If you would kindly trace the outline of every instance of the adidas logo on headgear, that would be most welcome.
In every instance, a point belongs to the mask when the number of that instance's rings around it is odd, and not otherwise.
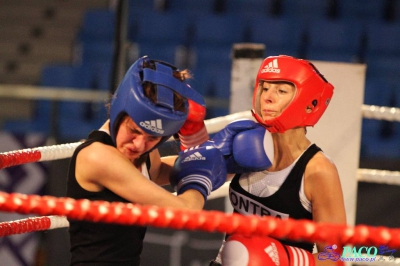
[[[269,63],[264,67],[265,68],[261,70],[261,73],[265,73],[269,72],[280,73],[280,70],[278,66],[278,59],[275,59]]]
[[[162,125],[162,120],[160,119],[155,119],[157,120],[143,121],[142,121],[139,123],[141,127],[145,128],[154,132],[158,134],[163,134],[164,132]]]
[[[203,157],[200,152],[196,152],[190,155],[190,156],[185,158],[182,162],[182,163],[190,161],[199,160],[206,160],[206,157]]]

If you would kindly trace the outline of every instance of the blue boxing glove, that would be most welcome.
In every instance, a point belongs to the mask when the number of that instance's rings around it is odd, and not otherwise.
[[[203,145],[191,148],[179,153],[177,160],[176,160],[171,174],[170,181],[171,185],[178,194],[178,195],[183,193],[189,189],[194,189],[200,192],[206,200],[210,193],[223,185],[226,180],[227,172],[225,164],[225,160],[221,152],[216,147]]]
[[[233,155],[231,161],[232,166],[229,168],[233,168],[235,173],[249,171],[260,171],[268,169],[272,165],[274,158],[274,146],[272,136],[270,132],[263,127],[259,127],[254,129],[241,132],[237,134],[234,138],[232,147],[233,151]]]
[[[211,140],[212,144],[221,151],[224,156],[231,156],[233,151],[232,148],[234,137],[239,133],[248,130],[260,127],[262,126],[252,120],[242,119],[244,120],[237,120],[230,123],[227,126],[217,133],[214,136]]]
[[[219,149],[226,158],[227,173],[240,173],[258,171],[264,170],[270,167],[273,160],[273,143],[271,135],[264,127],[252,120],[239,120],[232,122],[219,132],[209,141],[202,145],[213,145]]]

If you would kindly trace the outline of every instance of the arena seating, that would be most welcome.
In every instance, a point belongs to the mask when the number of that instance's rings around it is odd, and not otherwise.
[[[299,56],[300,49],[305,28],[305,23],[295,18],[275,17],[259,16],[255,16],[248,19],[247,23],[250,33],[250,42],[261,43],[266,44],[266,51],[267,55],[286,54],[288,55]]]
[[[268,16],[273,14],[273,7],[274,1],[272,0],[250,0],[246,1],[238,0],[228,0],[230,1],[226,1],[226,12],[240,16],[245,17],[251,17],[255,15],[256,14],[260,14],[264,16]]]
[[[339,15],[344,18],[358,19],[362,21],[379,21],[384,19],[385,13],[385,8],[387,4],[387,1],[363,0],[354,0],[350,1],[340,1],[339,8]]]
[[[316,20],[310,25],[307,26],[308,42],[306,53],[307,58],[314,60],[347,62],[359,62],[360,54],[360,50],[362,43],[363,29],[362,25],[355,20],[349,20],[345,19],[337,20],[332,20],[324,18]]]
[[[100,126],[106,118],[106,111],[104,107],[99,107],[97,103],[90,103],[71,101],[61,101],[55,102],[47,100],[38,100],[36,106],[34,115],[30,121],[7,121],[3,127],[7,130],[22,134],[24,132],[34,132],[41,133],[52,136],[56,134],[58,139],[64,141],[71,141],[82,138],[90,131]],[[94,76],[90,68],[83,66],[62,65],[58,64],[56,65],[48,65],[43,68],[40,86],[44,88],[48,88],[52,89],[57,88],[62,89],[66,88],[83,89],[91,88]],[[57,113],[57,117],[55,120],[52,116]]]
[[[86,11],[83,17],[81,25],[77,34],[77,39],[82,42],[87,41],[113,41],[115,36],[115,28],[116,16],[114,11],[110,9],[91,9]]]
[[[129,0],[129,22],[127,35],[130,46],[128,64],[140,56],[147,55],[176,64],[179,68],[188,68],[193,71],[195,78],[190,82],[207,97],[229,97],[229,82],[231,63],[230,53],[234,42],[258,42],[266,45],[266,55],[285,54],[301,57],[311,60],[321,60],[351,63],[367,63],[367,70],[365,103],[370,104],[399,106],[400,100],[394,101],[388,99],[399,99],[399,79],[400,51],[399,46],[400,26],[399,3],[395,0],[376,1],[348,0],[323,1],[301,0],[263,1],[259,0],[243,1],[239,0],[197,1],[169,0],[157,1],[141,1]],[[40,73],[43,65],[57,63],[69,64],[72,68],[80,65],[90,68],[94,73],[89,89],[110,90],[114,48],[113,40],[115,32],[113,25],[115,15],[110,1],[102,1],[98,4],[88,0],[85,6],[82,1],[66,0],[62,5],[67,8],[68,14],[64,12],[60,13],[56,6],[40,1],[43,5],[32,6],[27,0],[27,8],[21,9],[14,25],[0,29],[10,42],[0,41],[1,83],[12,83],[17,80],[23,84],[41,84]],[[363,130],[365,145],[383,138],[381,134],[368,134],[375,126],[366,121]],[[11,20],[6,10],[16,9],[10,0],[0,12],[0,21]],[[24,17],[29,17],[31,21],[40,21],[40,27],[28,27],[22,22]],[[209,109],[209,116],[228,113],[228,109],[217,111]],[[71,19],[72,30],[68,30],[64,22]],[[391,134],[398,136],[400,132],[396,125]],[[18,32],[19,39],[12,34]]]

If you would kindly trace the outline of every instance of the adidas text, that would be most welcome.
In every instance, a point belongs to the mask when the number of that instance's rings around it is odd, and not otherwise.
[[[266,69],[262,69],[261,72],[262,73],[272,72],[275,73],[280,73],[280,69],[272,68],[264,68]]]
[[[196,160],[206,160],[206,157],[204,157],[198,152],[194,152],[196,153],[192,154],[184,159],[182,162],[182,163]]]
[[[159,134],[163,134],[164,132],[164,130],[158,128],[152,125],[148,124],[144,122],[140,122],[140,126],[141,126],[147,129]]]

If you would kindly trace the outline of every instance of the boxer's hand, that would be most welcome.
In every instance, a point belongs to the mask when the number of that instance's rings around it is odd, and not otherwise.
[[[315,261],[313,255],[309,252],[300,248],[284,245],[275,239],[267,237],[246,237],[238,235],[233,235],[228,238],[222,251],[222,266],[257,266],[261,265],[266,266],[286,265],[284,266],[315,266]]]
[[[212,146],[205,146],[201,147],[194,147],[179,153],[179,155],[174,165],[171,175],[170,182],[172,187],[177,191],[178,195],[183,193],[189,189],[194,189],[201,192],[206,201],[209,194],[221,186],[225,183],[227,174],[224,157],[218,149]]]
[[[178,134],[181,146],[181,150],[185,150],[185,149],[199,145],[209,139],[209,135],[205,126],[204,120],[206,113],[206,107],[195,102],[189,99],[188,98],[189,107],[188,116],[185,122],[179,131]]]

